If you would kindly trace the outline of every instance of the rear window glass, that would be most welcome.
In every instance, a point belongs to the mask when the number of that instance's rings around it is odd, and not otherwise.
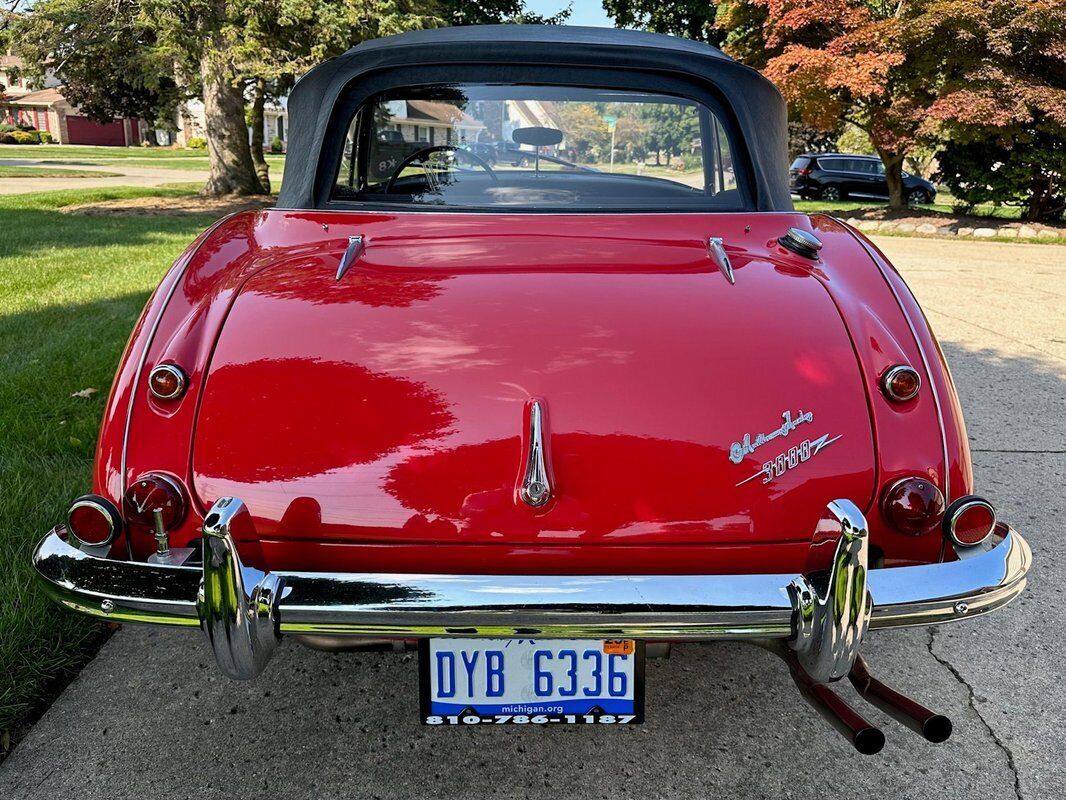
[[[717,110],[683,98],[649,93],[572,87],[466,84],[396,90],[371,97],[354,115],[348,128],[333,193],[333,200],[466,208],[507,207],[519,210],[712,208],[716,210],[742,210],[744,203],[732,132]]]
[[[807,168],[810,163],[811,159],[807,157],[797,157],[791,165],[791,169],[802,169]]]

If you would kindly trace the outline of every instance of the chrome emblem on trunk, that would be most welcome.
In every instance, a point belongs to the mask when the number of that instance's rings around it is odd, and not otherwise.
[[[786,436],[800,425],[813,421],[813,413],[809,411],[805,412],[799,410],[794,420],[790,409],[781,413],[783,422],[780,427],[770,432],[757,434],[754,438],[749,434],[745,433],[742,440],[731,445],[729,459],[735,464],[741,463],[746,456],[752,454],[759,447],[778,437]]]
[[[520,499],[530,507],[537,508],[544,506],[551,499],[552,489],[545,456],[543,410],[540,401],[532,401],[529,406],[529,433],[525,468],[523,478],[518,492]]]
[[[785,452],[780,454],[770,461],[764,463],[759,471],[736,484],[738,487],[759,477],[763,477],[762,483],[767,484],[815,456],[825,447],[840,439],[842,434],[831,437],[828,433],[814,439],[807,439]]]

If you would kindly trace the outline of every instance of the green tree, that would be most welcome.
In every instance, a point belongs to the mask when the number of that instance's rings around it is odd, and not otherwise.
[[[574,152],[580,161],[593,161],[609,154],[610,142],[610,132],[601,112],[593,103],[561,103],[553,106],[562,130],[566,132],[565,146]]]
[[[927,15],[913,34],[917,37],[945,38],[949,34],[954,40],[938,97],[931,107],[921,131],[939,144],[940,179],[967,205],[987,202],[1024,207],[1027,220],[1061,219],[1066,201],[1066,50],[1063,46],[1063,33],[1066,29],[1066,3],[1061,0],[982,0],[969,4],[941,4],[944,10],[938,16]]]
[[[435,14],[448,24],[456,26],[505,23],[528,24],[563,24],[571,15],[571,8],[564,0],[560,0],[560,10],[553,14],[547,16],[529,12],[523,0],[437,0]]]
[[[648,104],[642,107],[642,113],[648,124],[648,149],[655,154],[656,164],[660,164],[660,154],[665,156],[667,165],[671,164],[671,158],[682,153],[695,141],[699,139],[699,118],[694,108],[674,103]]]
[[[603,0],[603,7],[618,27],[640,28],[656,32],[670,34],[717,45],[723,40],[723,31],[715,26],[716,3],[711,0],[674,0],[665,2],[661,0]]]
[[[134,116],[153,122],[170,111],[183,96],[174,79],[174,71],[167,58],[159,53],[156,33],[138,21],[138,3],[134,0],[43,0],[11,22],[10,46],[23,60],[23,72],[33,81],[42,82],[50,69],[64,82],[64,96],[90,118],[100,122],[108,122],[115,116]]]
[[[178,101],[197,96],[203,97],[210,169],[204,195],[250,194],[264,191],[249,146],[245,114],[246,94],[253,94],[253,108],[261,102],[253,87],[265,89],[267,80],[292,82],[293,76],[367,38],[440,23],[438,18],[410,11],[402,0],[204,0],[41,0],[13,24],[18,31],[12,38],[19,55],[40,77],[50,67],[64,83],[66,96],[96,120],[128,115],[152,120],[171,115]]]
[[[956,137],[963,128],[1004,131],[1013,124],[1019,132],[1040,114],[1058,124],[1066,104],[1061,88],[1064,72],[1062,40],[1066,2],[1056,0],[831,0],[724,0],[718,22],[727,29],[726,50],[760,68],[778,85],[796,116],[819,129],[830,130],[842,119],[864,131],[885,165],[891,206],[903,206],[902,167],[905,158],[937,137]]]

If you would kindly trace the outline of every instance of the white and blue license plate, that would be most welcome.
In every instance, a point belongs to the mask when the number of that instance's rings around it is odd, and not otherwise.
[[[642,643],[631,640],[552,640],[433,638],[423,641],[420,649],[421,717],[425,725],[532,724],[633,724],[643,722],[644,678]]]

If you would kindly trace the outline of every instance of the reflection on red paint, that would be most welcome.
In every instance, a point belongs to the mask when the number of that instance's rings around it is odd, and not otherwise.
[[[422,385],[400,378],[372,372],[356,364],[308,359],[268,359],[224,366],[212,372],[205,393],[199,424],[196,458],[200,470],[218,478],[250,482],[285,481],[379,459],[401,447],[441,436],[453,420],[441,398]],[[299,414],[300,420],[276,416],[270,412],[283,399],[284,405]],[[292,458],[294,450],[302,455]]]

